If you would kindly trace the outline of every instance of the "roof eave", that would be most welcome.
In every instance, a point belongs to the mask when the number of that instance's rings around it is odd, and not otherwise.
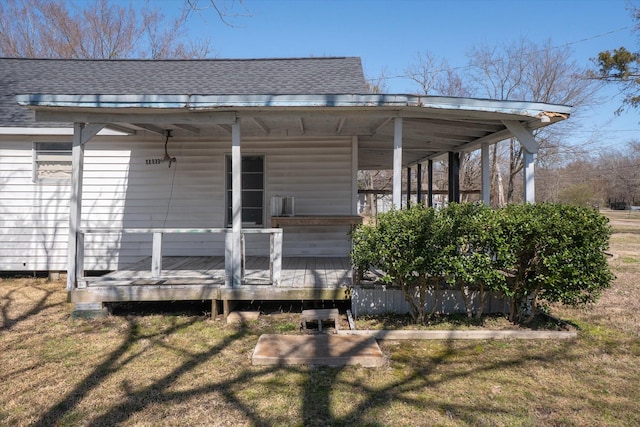
[[[25,94],[16,96],[17,103],[35,110],[52,108],[61,109],[118,109],[122,108],[151,109],[174,109],[196,111],[227,109],[262,108],[360,108],[364,109],[372,107],[394,109],[427,110],[452,110],[496,113],[539,118],[542,115],[564,119],[571,114],[571,106],[534,102],[490,100],[486,99],[387,94],[301,94],[217,95],[100,95],[93,94],[77,95]]]

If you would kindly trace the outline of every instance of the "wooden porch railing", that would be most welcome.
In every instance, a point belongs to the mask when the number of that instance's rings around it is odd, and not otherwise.
[[[84,268],[84,234],[152,234],[151,277],[158,279],[162,277],[162,243],[164,234],[225,234],[225,285],[232,286],[231,279],[233,275],[233,265],[231,245],[232,230],[227,228],[184,229],[178,228],[125,228],[121,229],[107,228],[93,228],[89,229],[82,229],[78,234],[78,248],[76,265],[78,269],[76,277],[82,277]],[[270,281],[275,286],[279,286],[280,282],[282,266],[282,252],[283,230],[279,228],[265,228],[261,229],[241,229],[242,237],[241,242],[241,276],[244,280],[244,269],[245,261],[244,234],[270,234]]]

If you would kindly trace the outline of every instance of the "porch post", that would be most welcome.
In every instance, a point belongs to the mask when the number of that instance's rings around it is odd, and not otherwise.
[[[448,181],[448,199],[449,203],[460,203],[459,175],[460,163],[460,158],[459,153],[455,152],[449,152],[448,159],[449,172]]]
[[[83,275],[84,265],[84,237],[80,231],[82,200],[83,170],[84,168],[84,145],[104,127],[104,124],[96,124],[74,123],[74,132],[72,146],[72,168],[69,222],[68,257],[67,268],[67,291],[71,291],[78,287],[78,279]]]
[[[428,177],[427,199],[428,204],[427,202],[428,207],[432,207],[433,205],[433,160],[429,159],[428,162],[428,167],[427,171]]]
[[[151,269],[153,278],[160,278],[162,271],[162,242],[163,236],[162,232],[155,231],[153,234],[152,247],[152,256]]]
[[[526,203],[535,203],[535,154],[531,153],[525,148],[523,148],[524,174],[524,199]]]
[[[411,173],[412,169],[411,167],[407,167],[407,193],[406,208],[408,209],[410,208],[411,188]]]
[[[403,123],[402,118],[396,117],[394,120],[394,143],[393,166],[393,192],[392,196],[393,202],[393,207],[396,209],[401,209],[401,196],[402,190],[401,186],[402,176],[402,139]]]
[[[422,205],[423,204],[422,197],[422,163],[418,163],[417,165],[416,176],[416,181],[417,201],[418,205]]]
[[[358,215],[358,178],[359,160],[358,137],[353,135],[352,140],[351,149],[352,187],[352,215]]]
[[[489,148],[488,144],[482,144],[481,149],[481,195],[483,203],[488,206],[490,205],[490,171],[489,152]]]
[[[238,119],[232,126],[232,225],[231,248],[231,286],[240,286],[242,277],[241,272],[241,249],[242,211],[242,167],[241,146],[240,119]]]
[[[539,145],[530,130],[525,127],[524,124],[518,121],[505,121],[503,123],[510,132],[514,136],[518,139],[523,149],[524,175],[524,198],[526,203],[535,203],[535,184],[534,179],[535,159],[535,155],[538,151]]]

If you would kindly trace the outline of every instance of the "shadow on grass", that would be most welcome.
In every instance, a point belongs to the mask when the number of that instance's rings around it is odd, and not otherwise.
[[[254,382],[279,372],[303,377],[300,387],[301,419],[289,420],[292,425],[318,426],[333,425],[362,425],[377,426],[388,425],[386,420],[375,421],[371,412],[382,412],[391,404],[407,405],[417,411],[436,410],[449,418],[473,425],[484,423],[501,411],[509,412],[496,406],[484,407],[453,402],[449,399],[437,399],[426,402],[417,397],[422,391],[478,374],[498,372],[502,369],[523,366],[535,360],[549,362],[572,358],[566,344],[532,354],[522,353],[511,358],[468,366],[443,375],[442,368],[452,363],[459,354],[472,352],[477,343],[462,344],[447,341],[443,350],[427,357],[417,358],[406,352],[399,355],[389,363],[402,365],[401,374],[383,386],[370,384],[349,374],[349,369],[363,369],[350,366],[338,367],[246,367],[236,374],[185,390],[174,386],[190,372],[213,359],[242,340],[257,334],[245,326],[240,326],[215,344],[200,352],[180,351],[186,359],[165,375],[137,390],[123,386],[128,391],[122,401],[108,408],[97,417],[85,421],[83,425],[96,426],[124,424],[137,414],[154,405],[177,405],[213,394],[221,397],[227,410],[235,410],[244,417],[238,423],[247,422],[252,425],[267,426],[281,424],[282,420],[267,412],[256,411],[255,402],[245,396],[242,390]],[[132,351],[133,345],[142,340],[153,341],[155,345],[166,345],[161,338],[186,330],[195,323],[203,320],[195,315],[179,325],[175,321],[155,333],[142,333],[138,318],[129,316],[127,320],[128,332],[121,344],[110,352],[105,360],[97,366],[65,396],[44,413],[33,425],[44,426],[67,424],[81,402],[119,370],[125,368],[145,353]],[[336,412],[336,393],[343,393],[345,389],[357,391],[358,397],[348,411]],[[373,375],[385,373],[385,368],[372,369]]]
[[[59,302],[52,302],[50,301],[57,290],[44,289],[44,288],[36,286],[29,286],[32,288],[40,291],[44,294],[34,303],[30,309],[13,318],[9,314],[15,301],[14,295],[22,289],[18,288],[14,289],[2,296],[2,308],[0,312],[0,315],[2,319],[2,326],[0,327],[0,331],[9,331],[17,324],[27,319],[36,315],[49,308],[60,306],[60,307],[65,303]]]
[[[204,364],[214,362],[216,357],[224,357],[225,350],[234,350],[234,345],[246,345],[246,339],[257,338],[256,324],[231,330],[213,344],[201,351],[177,349],[184,360],[169,372],[138,389],[122,384],[127,392],[121,401],[108,407],[94,418],[83,419],[83,424],[93,426],[125,424],[149,407],[156,405],[176,405],[216,394],[225,410],[238,412],[242,418],[237,422],[260,426],[289,424],[311,426],[338,425],[362,425],[377,426],[388,425],[390,420],[376,417],[376,413],[384,413],[390,405],[403,405],[416,412],[436,411],[453,421],[473,425],[480,425],[502,414],[513,416],[506,405],[496,402],[482,406],[446,396],[440,398],[420,399],[425,390],[434,390],[469,378],[486,377],[511,368],[527,369],[528,364],[537,362],[550,363],[573,360],[576,356],[570,349],[573,343],[561,343],[529,352],[525,349],[511,356],[506,356],[498,360],[484,360],[473,363],[472,353],[479,342],[465,343],[446,341],[438,351],[421,353],[420,357],[411,350],[393,352],[388,367],[371,369],[370,378],[383,374],[390,379],[383,382],[367,381],[362,368],[352,367],[259,367],[245,366],[237,373],[224,377],[217,377],[205,384],[187,388],[176,387],[177,382]],[[74,389],[60,398],[32,424],[38,426],[74,424],[71,420],[83,401],[121,369],[125,369],[144,356],[144,351],[136,351],[134,345],[144,340],[158,346],[167,346],[163,338],[171,334],[186,333],[191,326],[202,321],[202,317],[192,316],[179,322],[170,318],[159,331],[144,333],[140,317],[126,316],[126,332],[120,344],[105,355],[103,361],[75,385]],[[298,417],[287,422],[267,410],[257,411],[255,402],[245,394],[246,388],[262,380],[275,381],[288,374],[303,378],[300,382],[283,386],[299,392],[300,411]],[[35,302],[32,308],[10,321],[10,327],[20,320],[36,315],[46,308],[57,305],[49,302],[51,294],[43,290],[45,294]],[[346,406],[336,409],[336,398],[349,398],[349,390],[358,395]],[[7,323],[7,308],[3,304],[3,317]],[[470,363],[460,363],[460,356],[469,359]],[[268,392],[260,397],[268,402],[270,397]],[[503,343],[489,344],[484,342],[480,345],[503,345]],[[420,424],[429,420],[416,420],[416,424]],[[402,419],[409,425],[412,420]]]
[[[128,319],[128,335],[119,347],[113,350],[107,359],[99,365],[81,382],[69,393],[40,417],[34,426],[47,426],[56,425],[71,411],[94,389],[98,387],[113,373],[142,355],[142,353],[134,354],[122,361],[121,358],[127,354],[137,341],[159,338],[186,328],[201,319],[194,317],[187,322],[179,325],[174,323],[171,327],[154,334],[140,334],[137,320],[133,318]],[[226,338],[220,343],[203,352],[194,355],[186,362],[164,377],[154,382],[140,391],[129,393],[125,401],[109,410],[101,416],[86,425],[115,425],[126,420],[136,412],[141,410],[152,401],[158,401],[158,394],[162,395],[166,389],[182,375],[199,365],[209,360],[236,340],[244,336],[244,329],[240,329],[237,333]]]
[[[389,422],[384,420],[372,421],[372,412],[383,411],[390,403],[408,405],[420,412],[431,409],[440,412],[453,421],[462,421],[468,425],[484,425],[499,413],[510,414],[508,408],[484,407],[459,403],[443,403],[446,399],[432,401],[430,404],[416,397],[425,389],[435,389],[441,385],[473,375],[496,372],[502,369],[522,366],[535,361],[551,362],[569,358],[566,346],[534,356],[525,355],[476,367],[465,369],[446,375],[437,374],[440,368],[448,364],[458,353],[473,349],[477,343],[454,347],[453,341],[447,341],[445,351],[429,358],[392,361],[392,363],[401,363],[411,366],[407,373],[383,387],[371,386],[364,382],[352,380],[347,377],[341,378],[342,371],[349,368],[322,368],[310,371],[304,390],[303,404],[304,408],[302,424],[306,426],[349,425],[384,426]],[[336,416],[331,405],[336,401],[332,397],[335,388],[352,387],[366,396],[346,414]],[[408,424],[423,425],[430,422],[426,419],[413,421],[402,419]]]

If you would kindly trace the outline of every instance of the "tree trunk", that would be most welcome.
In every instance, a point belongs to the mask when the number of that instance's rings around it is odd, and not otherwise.
[[[475,318],[479,320],[480,319],[482,318],[484,306],[486,301],[487,293],[485,290],[484,285],[485,284],[481,283],[479,288],[478,301],[478,309],[477,309]]]

